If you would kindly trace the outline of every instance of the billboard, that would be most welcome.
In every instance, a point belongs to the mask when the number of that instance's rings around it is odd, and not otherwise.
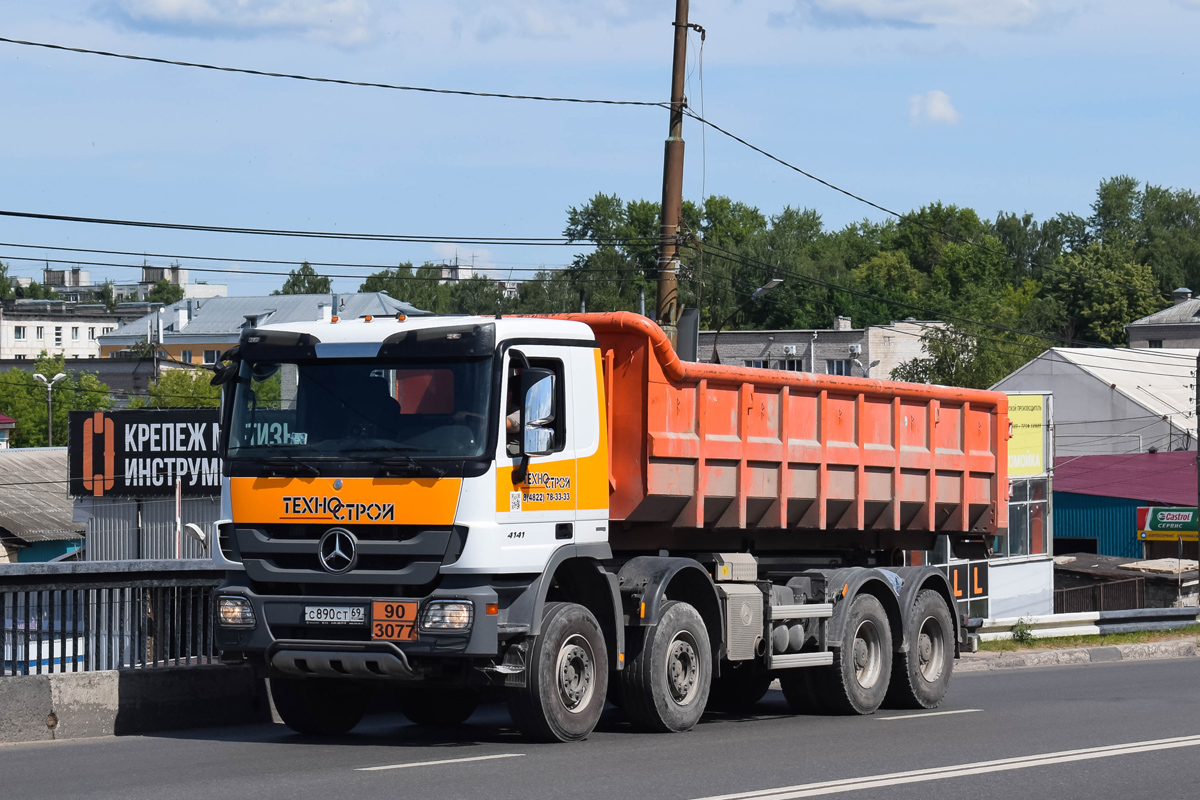
[[[184,496],[217,496],[221,490],[221,460],[219,456],[219,420],[217,408],[70,412],[68,454],[71,495],[78,496],[103,497],[108,496],[172,496],[179,482]]]
[[[1042,475],[1048,472],[1046,460],[1047,447],[1046,396],[1041,394],[1009,394],[1009,417],[1012,435],[1008,442],[1008,478]]]
[[[1200,526],[1196,507],[1138,507],[1137,512],[1137,541],[1198,541],[1200,537]]]

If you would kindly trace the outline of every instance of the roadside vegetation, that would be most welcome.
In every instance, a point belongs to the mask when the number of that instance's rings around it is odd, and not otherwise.
[[[1173,630],[1136,632],[1101,635],[1057,637],[1051,638],[1032,638],[1021,641],[1007,640],[981,642],[979,646],[980,652],[995,652],[1058,649],[1146,643],[1200,637],[1200,623]]]

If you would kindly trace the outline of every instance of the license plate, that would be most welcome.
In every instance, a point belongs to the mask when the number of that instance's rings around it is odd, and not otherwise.
[[[414,602],[374,601],[372,605],[372,618],[371,631],[373,640],[396,641],[411,641],[416,639],[417,614],[418,604]]]
[[[360,625],[365,623],[365,608],[361,606],[306,606],[304,610],[304,620],[309,623],[341,625]]]

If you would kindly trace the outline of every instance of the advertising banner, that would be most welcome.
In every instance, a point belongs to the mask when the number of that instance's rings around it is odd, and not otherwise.
[[[1009,417],[1012,429],[1012,436],[1008,443],[1008,478],[1023,477],[1045,474],[1048,470],[1045,460],[1046,448],[1045,396],[1037,394],[1009,394]]]
[[[1196,507],[1138,507],[1137,512],[1137,537],[1139,541],[1189,541],[1194,542],[1200,540],[1200,526]]]
[[[221,490],[221,460],[218,456],[219,422],[217,409],[129,410],[69,413],[69,452],[70,494],[77,496],[173,496],[178,482],[183,496],[217,496]]]

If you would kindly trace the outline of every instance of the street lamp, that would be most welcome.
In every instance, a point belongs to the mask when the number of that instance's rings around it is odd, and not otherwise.
[[[48,380],[45,375],[38,373],[33,374],[34,379],[46,386],[47,394],[47,408],[48,412],[47,425],[47,447],[52,446],[52,387],[61,380],[67,377],[65,373],[59,372],[52,378]]]
[[[755,290],[745,302],[741,304],[724,320],[718,326],[714,334],[712,355],[709,363],[720,363],[717,348],[719,335],[723,328],[733,320],[738,313],[751,303],[760,300],[765,295],[783,283],[783,279],[771,279],[765,284]]]

